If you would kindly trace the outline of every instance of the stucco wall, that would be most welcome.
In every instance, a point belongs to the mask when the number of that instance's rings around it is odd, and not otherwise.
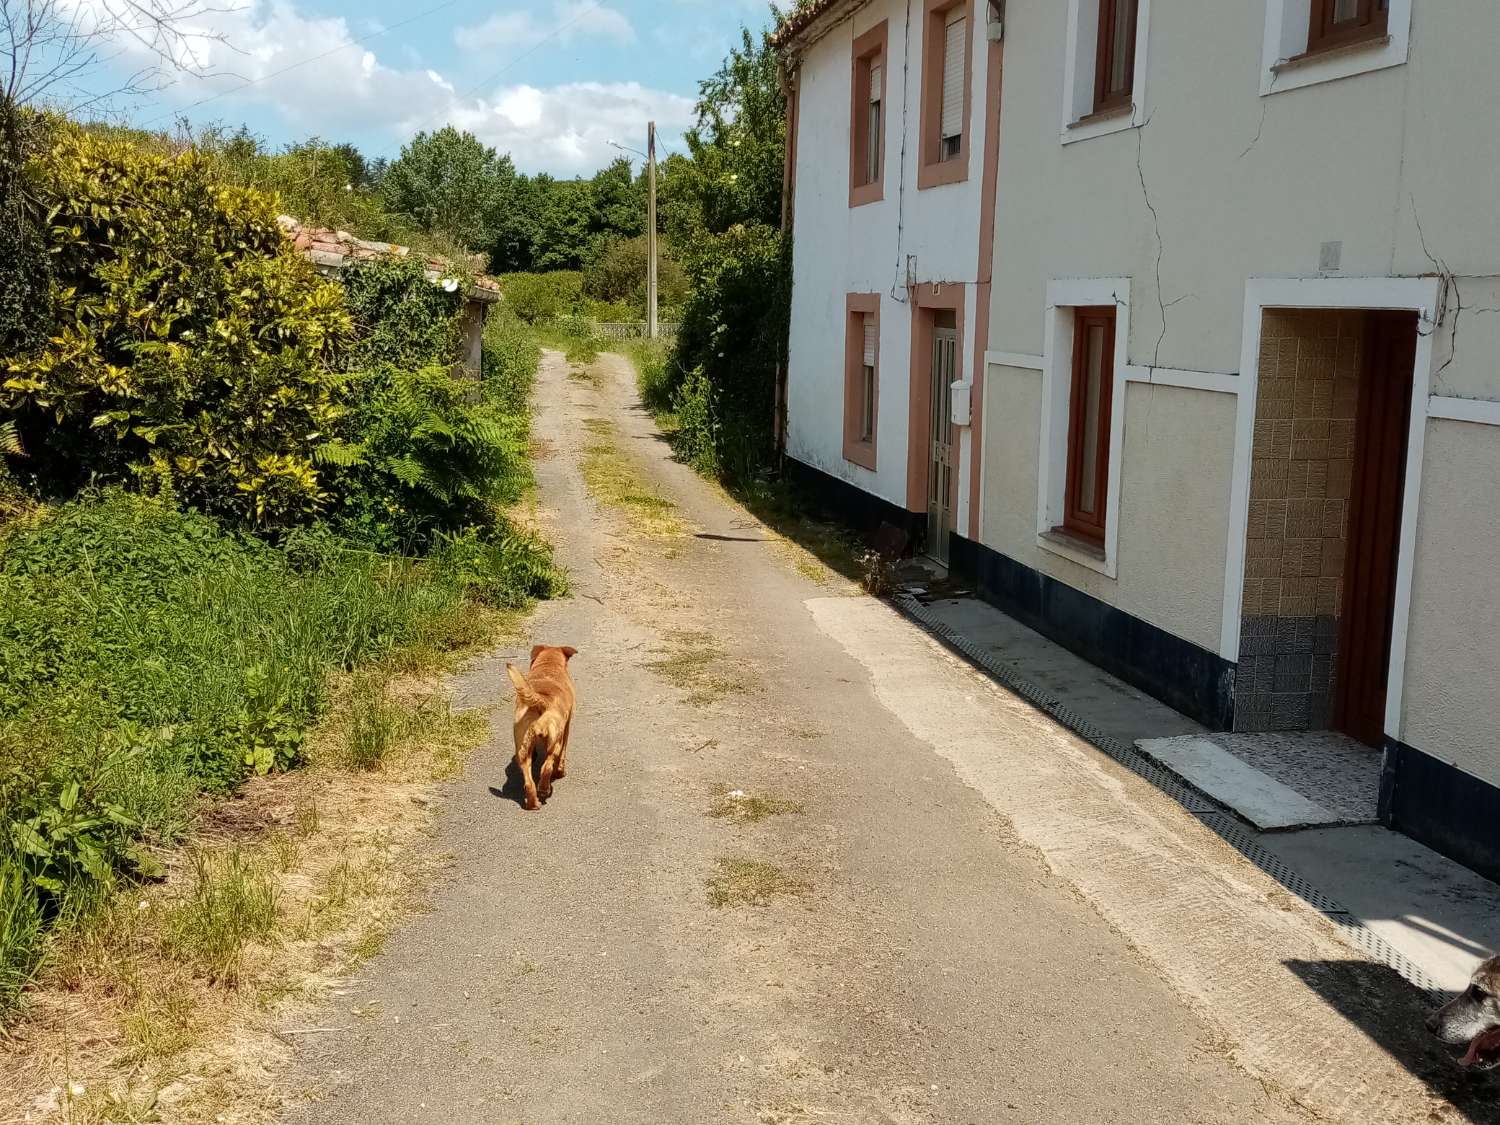
[[[1126,386],[1118,581],[1036,546],[1036,512],[1041,380],[1036,371],[991,365],[986,376],[984,447],[986,474],[982,495],[982,540],[1014,559],[1214,652],[1218,650],[1228,518],[1227,506],[1235,416],[1234,396],[1133,383]]]
[[[1500,224],[1471,221],[1492,209],[1493,182],[1500,167],[1500,131],[1471,127],[1500,113],[1500,84],[1491,81],[1493,41],[1500,32],[1500,9],[1484,0],[1415,5],[1410,61],[1401,67],[1259,97],[1265,3],[1212,5],[1193,0],[1151,0],[1146,96],[1151,110],[1146,126],[1063,146],[1059,141],[1067,5],[1059,0],[1010,0],[1007,11],[991,348],[1035,354],[1042,348],[1042,297],[1049,277],[1131,276],[1138,293],[1132,315],[1131,362],[1232,373],[1237,367],[1246,277],[1317,275],[1322,243],[1342,242],[1342,276],[1418,275],[1434,271],[1428,251],[1464,281],[1464,302],[1471,310],[1490,302],[1495,284],[1478,279],[1500,265]],[[1463,354],[1443,372],[1438,393],[1500,397],[1500,370]],[[1162,318],[1155,290],[1156,222],[1160,221],[1162,296],[1182,302],[1166,310],[1167,332],[1155,359]],[[1481,348],[1500,341],[1500,327],[1469,312],[1462,325]]]
[[[1500,400],[1500,318],[1484,311],[1500,306],[1500,223],[1487,222],[1500,163],[1500,131],[1473,126],[1500,115],[1500,84],[1491,79],[1500,8],[1487,0],[1413,4],[1409,58],[1401,66],[1260,97],[1266,3],[1204,4],[1197,0],[1151,0],[1144,127],[1061,145],[1067,5],[1063,0],[1008,0],[989,349],[1031,355],[1043,353],[1046,285],[1050,279],[1123,276],[1132,279],[1130,364],[1232,374],[1239,372],[1247,278],[1318,276],[1323,243],[1341,243],[1340,278],[1453,274],[1432,340],[1432,394]],[[1484,734],[1500,717],[1492,689],[1500,648],[1500,585],[1484,562],[1500,551],[1500,513],[1484,492],[1500,475],[1500,427],[1434,421],[1426,451],[1408,643],[1402,738],[1500,783],[1500,751]],[[1003,418],[1004,391],[987,403],[983,541],[1177,634],[1217,648],[1222,630],[1200,606],[1174,605],[1152,588],[1164,571],[1213,602],[1222,598],[1224,544],[1193,550],[1227,531],[1228,472],[1186,480],[1195,510],[1182,513],[1177,496],[1152,496],[1130,467],[1138,410],[1126,419],[1118,581],[1055,560],[1034,548],[1036,418]],[[1204,442],[1206,418],[1227,459],[1233,446],[1233,396],[1186,391],[1174,430],[1152,421],[1161,456],[1182,468],[1221,460]],[[1202,525],[1194,547],[1164,543],[1132,560],[1129,546],[1156,503],[1169,536],[1176,518]],[[1033,475],[1016,475],[1005,440],[1026,448]],[[997,385],[1015,379],[991,367]]]
[[[1495,560],[1500,559],[1500,520],[1496,520],[1495,485],[1500,479],[1500,428],[1448,420],[1430,420],[1427,426],[1425,472],[1422,484],[1403,707],[1402,740],[1499,786],[1500,764],[1495,731],[1500,728],[1500,579]]]
[[[788,373],[788,452],[795,458],[902,506],[906,501],[912,319],[906,282],[955,282],[967,285],[965,325],[974,325],[973,289],[978,263],[977,229],[986,52],[982,25],[984,4],[975,5],[981,24],[973,37],[969,177],[961,183],[917,191],[916,180],[921,73],[920,24],[923,6],[899,0],[877,0],[835,26],[803,54],[798,78],[799,108],[794,200],[793,292]],[[884,19],[888,21],[883,200],[855,208],[849,206],[849,126],[853,40]],[[876,472],[870,472],[842,459],[842,436],[845,297],[852,292],[881,294]],[[974,332],[966,329],[962,372],[972,371]],[[916,32],[907,58],[905,22],[909,6]],[[903,87],[903,57],[911,74]],[[961,482],[960,497],[967,497],[966,480]],[[902,126],[907,134],[903,164]]]

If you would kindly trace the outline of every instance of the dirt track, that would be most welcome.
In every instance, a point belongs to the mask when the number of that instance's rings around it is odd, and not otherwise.
[[[539,385],[540,513],[574,578],[574,596],[538,612],[532,638],[580,648],[573,665],[581,699],[566,778],[540,813],[525,813],[503,786],[510,738],[504,651],[477,664],[462,687],[470,704],[497,704],[494,739],[452,787],[433,846],[452,855],[451,878],[316,1022],[334,1031],[304,1038],[290,1084],[292,1121],[691,1125],[702,1123],[1297,1122],[1316,1120],[1295,1104],[1386,1106],[1394,1121],[1430,1108],[1403,1086],[1364,1103],[1337,1087],[1323,1104],[1268,1077],[1267,1054],[1205,1015],[1214,997],[1193,977],[1175,981],[1107,906],[1099,907],[1036,846],[1039,827],[998,811],[968,755],[985,746],[1070,766],[1092,752],[961,667],[845,582],[807,566],[758,522],[671,459],[632,394],[624,362],[604,356],[596,382],[570,377],[561,357],[548,353]],[[1122,840],[1182,814],[1098,763],[1074,771],[1115,811]],[[612,445],[641,478],[625,509],[602,507],[588,491],[580,465]],[[1285,923],[1286,938],[1310,959],[1329,958],[1333,940],[1299,917]],[[1203,843],[1205,863],[1224,864],[1236,893],[1257,894],[1256,873]],[[1298,1052],[1308,1045],[1284,1034],[1270,1049]],[[1012,803],[1038,805],[1047,794],[1010,792]]]

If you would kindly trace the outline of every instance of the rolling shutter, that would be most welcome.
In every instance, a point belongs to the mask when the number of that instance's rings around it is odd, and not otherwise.
[[[881,100],[883,70],[881,65],[877,63],[871,65],[869,69],[870,77],[870,86],[869,99],[872,103]]]
[[[944,30],[943,73],[941,119],[941,137],[946,138],[962,136],[963,130],[963,108],[964,102],[966,19],[960,6],[946,23]]]
[[[864,319],[863,330],[863,355],[862,364],[874,368],[876,361],[877,326],[874,318],[867,315]]]

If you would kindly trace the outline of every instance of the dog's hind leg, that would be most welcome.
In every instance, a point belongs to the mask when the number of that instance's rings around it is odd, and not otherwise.
[[[530,731],[517,747],[515,753],[515,762],[519,771],[525,795],[524,800],[524,807],[529,810],[539,809],[538,792],[532,777],[531,768],[533,738]]]
[[[565,725],[561,736],[557,767],[555,776],[559,779],[566,777],[566,756],[568,747],[571,725],[571,716]]]
[[[558,763],[558,755],[556,751],[550,749],[541,765],[538,792],[542,800],[547,800],[551,797],[554,771]]]

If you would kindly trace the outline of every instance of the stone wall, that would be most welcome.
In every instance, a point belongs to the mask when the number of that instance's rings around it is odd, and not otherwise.
[[[1328,726],[1335,683],[1336,651],[1352,476],[1355,424],[1365,323],[1364,313],[1267,309],[1264,318],[1254,434],[1240,659],[1236,676],[1235,726],[1246,731],[1318,729]]]

